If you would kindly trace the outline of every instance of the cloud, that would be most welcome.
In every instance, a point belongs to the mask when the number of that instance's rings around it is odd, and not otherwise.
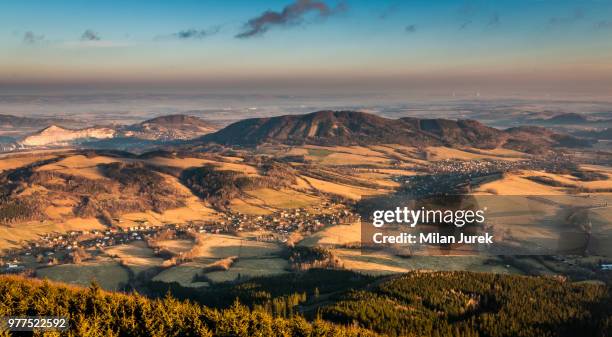
[[[580,9],[575,9],[573,13],[571,15],[562,17],[552,17],[548,20],[548,24],[557,26],[558,25],[566,25],[571,24],[584,18],[584,12]]]
[[[457,10],[457,12],[460,16],[465,17],[470,17],[476,14],[477,13],[479,8],[477,8],[474,4],[465,2]]]
[[[598,29],[612,29],[612,21],[608,20],[603,20],[595,23],[595,28]]]
[[[87,29],[81,36],[80,40],[83,41],[99,41],[102,39],[101,38],[98,33],[90,29]]]
[[[472,20],[468,20],[464,22],[460,25],[459,30],[463,30],[467,28],[472,22]]]
[[[415,33],[417,30],[417,26],[413,24],[411,24],[405,27],[405,31],[408,33]]]
[[[220,26],[215,26],[208,29],[190,29],[182,30],[170,36],[179,39],[184,40],[195,39],[193,40],[202,39],[208,37],[217,33],[220,31]]]
[[[268,10],[256,17],[249,20],[244,26],[243,31],[235,36],[237,38],[249,38],[265,34],[271,27],[278,26],[285,26],[298,25],[304,22],[304,17],[308,14],[313,13],[320,18],[326,18],[335,13],[345,11],[347,5],[342,1],[334,8],[332,8],[322,1],[304,0],[297,0],[286,6],[280,12]]]
[[[66,41],[61,44],[61,46],[66,48],[73,49],[96,48],[114,48],[129,47],[131,44],[127,42],[123,41],[98,40],[94,40],[88,41],[78,40],[80,41]]]
[[[28,31],[24,33],[23,38],[23,42],[27,44],[35,44],[44,40],[45,36],[43,35],[38,35],[31,31]]]
[[[494,13],[490,18],[487,24],[488,27],[492,27],[499,26],[500,24],[500,17],[498,13]]]
[[[392,4],[391,4],[382,10],[378,17],[379,19],[383,20],[387,18],[396,13],[399,9],[399,5],[398,3],[394,3]]]

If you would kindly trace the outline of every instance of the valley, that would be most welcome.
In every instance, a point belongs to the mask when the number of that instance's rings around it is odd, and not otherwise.
[[[327,112],[288,118],[301,120],[295,125],[266,120],[250,122],[234,135],[253,137],[254,142],[224,137],[226,130],[192,139],[166,141],[152,150],[135,153],[114,149],[68,147],[37,149],[1,155],[0,168],[0,271],[82,287],[95,283],[107,291],[135,292],[154,298],[168,294],[218,308],[227,308],[235,298],[255,309],[260,306],[277,317],[322,315],[333,322],[344,322],[348,313],[340,308],[362,304],[349,290],[353,286],[374,290],[377,284],[415,273],[456,276],[466,270],[487,275],[558,277],[600,285],[610,283],[610,273],[602,268],[610,259],[612,182],[611,155],[591,150],[577,138],[523,127],[517,131],[500,131],[472,122],[458,123],[443,120],[409,121],[396,132],[408,134],[394,143],[388,138],[364,138],[343,115]],[[493,249],[475,250],[450,249],[434,242],[419,249],[371,249],[365,240],[372,205],[409,199],[418,200],[458,194],[490,210],[485,226],[473,230],[487,230],[504,240]],[[306,291],[298,294],[275,284],[290,277]],[[360,113],[362,118],[373,120],[372,128],[383,128],[394,122]],[[363,321],[359,324],[380,332],[392,333],[384,327]],[[262,291],[249,290],[255,283]]]
[[[11,155],[5,156],[2,161],[3,197],[0,207],[0,246],[4,251],[4,272],[23,272],[42,277],[85,285],[93,278],[114,279],[101,283],[114,290],[132,288],[147,292],[143,279],[198,288],[316,267],[345,269],[368,275],[387,275],[417,269],[446,270],[476,270],[535,275],[571,274],[580,279],[601,278],[598,261],[610,254],[601,246],[593,257],[559,261],[536,258],[506,258],[494,255],[420,256],[404,257],[388,252],[363,252],[360,248],[362,219],[358,209],[361,200],[405,193],[415,196],[427,196],[442,193],[471,194],[486,202],[486,197],[540,195],[545,198],[587,196],[590,203],[607,205],[592,212],[599,217],[598,232],[607,234],[612,228],[606,217],[608,197],[612,190],[612,172],[607,165],[595,165],[601,158],[593,157],[590,164],[576,164],[570,150],[542,150],[539,155],[501,147],[440,146],[436,140],[433,146],[386,143],[343,145],[266,143],[255,147],[212,147],[204,143],[177,146],[138,155],[112,150],[70,150]],[[528,237],[543,229],[518,224],[523,218],[518,211],[516,216],[507,215],[495,228],[508,235]],[[297,263],[293,259],[296,249],[323,250],[328,256]],[[558,211],[550,200],[539,206],[551,213]],[[126,277],[113,277],[118,267]],[[494,205],[501,214],[506,206]]]

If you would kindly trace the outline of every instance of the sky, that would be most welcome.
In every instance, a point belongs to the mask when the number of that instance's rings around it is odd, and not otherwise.
[[[612,0],[565,1],[561,0],[434,1],[292,0],[257,1],[241,0],[207,1],[203,0],[145,1],[103,0],[5,0],[0,3],[0,85],[4,88],[27,86],[78,86],[113,85],[236,88],[355,89],[443,88],[447,90],[532,90],[612,93]]]

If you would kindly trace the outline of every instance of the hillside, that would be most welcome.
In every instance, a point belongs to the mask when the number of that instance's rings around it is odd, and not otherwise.
[[[7,224],[33,220],[42,220],[56,219],[61,222],[75,217],[88,218],[96,218],[106,225],[113,225],[112,218],[125,213],[152,210],[160,213],[166,210],[184,206],[185,195],[168,181],[160,172],[149,166],[139,163],[123,163],[116,159],[99,157],[87,158],[83,156],[65,158],[53,158],[0,173],[0,223]],[[75,160],[84,166],[89,162],[95,164],[82,174],[77,170],[68,169],[66,165]]]
[[[38,146],[61,145],[68,144],[78,140],[95,139],[104,139],[113,138],[115,135],[115,130],[108,128],[99,128],[95,127],[76,130],[63,128],[55,125],[52,125],[36,133],[22,139],[19,143],[25,146]]]
[[[303,115],[287,115],[278,117],[245,119],[230,125],[216,133],[203,137],[207,141],[212,141],[224,144],[249,145],[255,145],[265,143],[280,143],[296,145],[301,144],[344,145],[363,143],[387,143],[398,142],[403,143],[418,142],[417,135],[404,124],[396,121],[374,115],[352,111],[320,111]]]
[[[235,145],[252,146],[266,143],[294,145],[301,145],[305,144],[331,146],[394,144],[414,146],[446,146],[450,147],[467,146],[479,148],[494,148],[499,147],[534,152],[557,146],[588,146],[589,143],[567,135],[558,134],[542,128],[523,128],[504,130],[495,129],[473,120],[458,120],[403,118],[396,120],[356,111],[321,111],[303,115],[289,115],[267,118],[246,119],[232,124],[217,132],[200,138],[205,142],[214,142],[227,145]]]
[[[366,280],[360,283],[348,280],[337,272],[330,270],[314,270],[307,273],[261,279],[235,284],[226,284],[213,291],[200,293],[195,289],[189,289],[190,299],[239,299],[248,306],[238,303],[209,307],[190,301],[180,301],[167,295],[162,299],[151,299],[135,294],[121,294],[102,291],[95,284],[86,289],[16,277],[0,276],[0,316],[38,315],[67,317],[70,321],[70,333],[77,335],[184,336],[372,336],[379,334],[386,336],[605,336],[611,327],[610,289],[604,285],[571,283],[560,279],[460,272],[411,272],[398,277]],[[343,282],[334,282],[333,277],[340,277]],[[318,316],[308,312],[318,308]],[[179,286],[172,289],[181,293]],[[303,317],[314,317],[311,321]]]
[[[385,335],[396,336],[413,335],[426,336],[604,336],[610,331],[612,310],[609,288],[584,284],[580,285],[557,279],[499,275],[489,273],[481,274],[466,272],[443,272],[431,273],[411,272],[378,285],[365,291],[357,290],[350,293],[333,305],[323,308],[321,317],[340,323],[353,323]]]
[[[245,336],[375,336],[376,334],[361,328],[335,325],[325,321],[307,322],[303,317],[279,318],[261,310],[252,310],[237,303],[229,308],[221,310],[206,307],[190,302],[182,302],[170,297],[154,300],[143,296],[104,292],[94,285],[87,289],[69,287],[16,277],[0,276],[0,315],[7,316],[40,315],[67,317],[70,321],[69,336]]]
[[[212,132],[216,130],[214,126],[207,122],[197,117],[185,115],[168,115],[155,118],[136,124],[125,127],[121,131],[123,137],[131,137],[150,140],[165,140],[192,139]]]
[[[483,148],[495,148],[501,143],[504,137],[504,132],[497,129],[486,126],[479,122],[472,120],[460,120],[456,121],[443,119],[421,119],[406,117],[399,119],[403,122],[407,123],[420,132],[431,136],[445,145],[460,145],[473,146]]]

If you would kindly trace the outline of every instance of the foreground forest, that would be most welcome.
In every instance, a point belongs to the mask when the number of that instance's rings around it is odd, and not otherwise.
[[[299,286],[294,289],[305,292],[287,296],[272,297],[261,295],[271,291],[278,280],[253,280],[237,286],[241,292],[252,290],[251,298],[265,298],[275,305],[240,304],[238,300],[228,307],[212,308],[190,301],[181,301],[169,295],[158,299],[152,299],[136,294],[111,293],[103,291],[94,283],[88,288],[78,288],[13,276],[0,276],[0,316],[46,315],[70,317],[70,330],[62,334],[70,336],[372,336],[376,335],[409,336],[609,336],[612,329],[612,304],[610,287],[591,283],[574,283],[558,278],[530,277],[462,272],[412,272],[405,275],[354,283],[354,289],[346,289],[323,295],[309,281],[302,290]],[[316,315],[309,321],[301,312],[311,306],[318,306]],[[290,313],[276,311],[281,302],[290,309]]]

